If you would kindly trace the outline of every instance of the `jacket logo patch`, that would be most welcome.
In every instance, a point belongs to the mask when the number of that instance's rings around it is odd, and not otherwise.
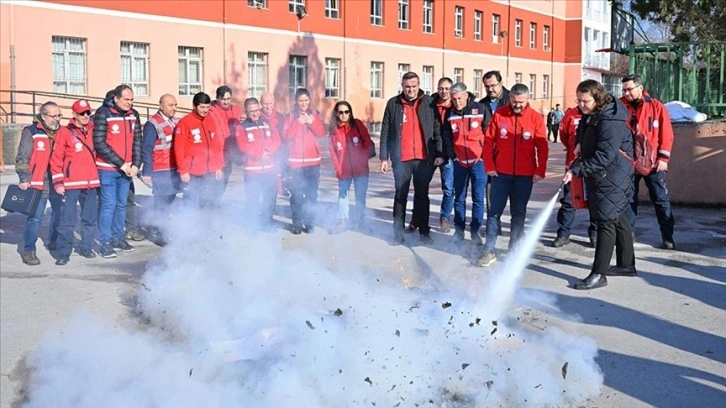
[[[38,141],[37,145],[37,150],[41,151],[45,151],[45,143],[42,141]]]
[[[358,144],[359,142],[359,138],[356,136],[355,138],[354,136],[352,140],[354,144]]]
[[[343,147],[341,142],[339,141],[337,142],[336,143],[336,148],[338,151],[343,150]]]
[[[74,144],[75,152],[81,152],[83,148],[83,147],[82,143],[78,142]]]
[[[120,126],[117,124],[113,124],[111,127],[111,132],[112,134],[116,134],[120,133]]]
[[[508,129],[500,129],[500,134],[502,138],[507,138],[508,131],[506,130]]]
[[[251,133],[247,133],[247,138],[248,142],[254,142],[255,138],[254,139],[254,134],[250,132]]]
[[[477,115],[479,111],[476,107],[475,109],[472,109],[472,114],[476,115],[476,113]]]
[[[269,138],[270,136],[271,138],[271,133],[268,129],[267,131],[266,129],[265,136]]]
[[[457,130],[458,132],[458,127],[456,123],[452,123],[451,125],[452,131],[456,132]]]
[[[405,112],[403,115],[403,123],[406,123],[407,121],[407,116]]]
[[[199,129],[197,128],[198,129],[193,129],[192,128],[191,133],[193,137],[193,143],[201,143],[201,133]]]
[[[479,127],[479,123],[475,121],[474,120],[471,124],[471,126],[474,130],[475,129]]]
[[[532,137],[530,132],[524,132],[523,135],[524,140],[528,140]]]
[[[658,120],[654,120],[652,125],[654,129],[655,128],[658,128],[659,126],[659,122]]]

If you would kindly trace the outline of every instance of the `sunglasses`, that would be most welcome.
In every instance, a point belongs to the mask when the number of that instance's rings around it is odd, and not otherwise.
[[[337,110],[337,114],[341,115],[345,115],[350,114],[350,110],[339,110],[338,112]]]
[[[89,116],[91,115],[91,111],[85,111],[81,113],[78,113],[78,115],[83,116]]]

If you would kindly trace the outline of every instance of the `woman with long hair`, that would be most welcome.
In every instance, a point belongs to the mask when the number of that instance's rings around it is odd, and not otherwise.
[[[633,242],[627,212],[632,197],[634,170],[628,158],[633,156],[633,139],[627,124],[629,117],[627,109],[620,100],[607,93],[601,83],[593,80],[585,80],[577,86],[577,103],[583,115],[578,126],[576,140],[575,154],[579,156],[572,164],[563,179],[563,183],[569,183],[573,176],[584,177],[588,193],[590,219],[597,224],[596,250],[591,272],[586,278],[574,284],[574,288],[580,290],[600,288],[607,285],[606,275],[613,276],[636,276]],[[616,266],[609,267],[612,254],[616,247]]]
[[[290,201],[292,216],[292,223],[291,232],[296,235],[302,232],[309,233],[313,232],[315,206],[317,202],[321,159],[321,147],[318,139],[325,137],[325,129],[319,112],[310,107],[310,92],[303,87],[296,90],[295,98],[296,104],[287,116],[283,130],[283,139],[286,145],[288,153],[287,163],[291,196]]]
[[[356,203],[352,226],[363,228],[366,208],[366,197],[368,185],[369,173],[368,161],[371,156],[372,141],[369,133],[364,123],[354,117],[351,105],[346,101],[340,101],[335,104],[329,130],[330,139],[329,146],[332,161],[338,180],[339,191],[338,206],[338,222],[334,230],[337,234],[349,228],[349,203],[348,194],[351,184],[354,184]]]

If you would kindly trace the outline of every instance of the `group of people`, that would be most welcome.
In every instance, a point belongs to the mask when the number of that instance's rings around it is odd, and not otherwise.
[[[22,259],[29,266],[40,263],[35,253],[40,221],[49,200],[52,210],[48,249],[57,251],[57,265],[66,265],[72,252],[78,202],[81,207],[81,241],[77,251],[84,257],[94,257],[93,238],[98,229],[101,257],[116,257],[116,250],[133,251],[123,235],[131,179],[140,172],[141,181],[152,188],[156,222],[149,229],[154,242],[166,243],[160,224],[179,193],[183,193],[184,203],[197,209],[218,206],[234,166],[243,168],[247,209],[254,228],[270,229],[278,193],[289,189],[293,235],[314,231],[322,154],[321,140],[327,137],[332,164],[339,182],[336,232],[364,225],[370,159],[377,154],[366,125],[354,117],[350,102],[336,102],[326,130],[321,113],[312,107],[308,89],[297,89],[293,109],[285,115],[277,110],[273,93],[246,99],[241,106],[233,104],[231,87],[218,87],[215,101],[202,91],[193,96],[193,111],[179,120],[175,96],[164,94],[159,101],[159,109],[142,127],[138,112],[133,109],[133,90],[125,84],[115,88],[94,115],[88,102],[80,99],[72,105],[73,119],[62,128],[60,108],[53,101],[43,104],[34,124],[23,129],[16,165],[21,187],[44,191],[37,213],[27,218]],[[635,275],[632,231],[635,221],[639,180],[643,177],[655,204],[665,249],[674,249],[673,220],[665,182],[673,135],[666,109],[644,91],[641,78],[634,74],[623,79],[624,98],[613,98],[597,81],[583,81],[577,88],[577,106],[554,116],[550,127],[529,102],[529,88],[521,83],[505,89],[500,72],[488,71],[482,79],[487,96],[478,101],[465,85],[446,77],[439,79],[437,93],[427,96],[419,87],[419,75],[410,71],[402,76],[402,92],[387,101],[382,121],[379,156],[381,173],[392,171],[394,179],[393,245],[404,244],[404,233],[418,230],[421,243],[431,244],[429,185],[437,168],[441,171],[443,200],[439,219],[442,233],[449,232],[453,223],[455,241],[465,240],[467,194],[471,187],[471,215],[468,226],[472,242],[483,247],[477,265],[486,267],[497,260],[496,243],[501,231],[501,217],[509,201],[511,218],[510,249],[523,237],[527,207],[534,184],[545,177],[549,150],[548,131],[556,122],[567,151],[564,195],[558,213],[558,232],[553,247],[567,245],[574,218],[570,180],[583,176],[590,198],[590,242],[597,249],[591,275],[574,286],[583,290],[606,285],[606,275]],[[632,164],[634,128],[646,135],[658,155],[650,175],[635,177]],[[411,223],[405,228],[407,198],[413,180],[414,198]],[[352,185],[355,191],[356,209],[350,218],[348,193]],[[617,266],[608,269],[613,248],[617,247]]]

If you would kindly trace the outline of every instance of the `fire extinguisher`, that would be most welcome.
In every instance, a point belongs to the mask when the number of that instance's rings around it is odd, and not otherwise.
[[[571,198],[573,208],[578,209],[585,209],[589,208],[588,195],[587,188],[582,177],[573,177],[570,182],[570,186]]]

